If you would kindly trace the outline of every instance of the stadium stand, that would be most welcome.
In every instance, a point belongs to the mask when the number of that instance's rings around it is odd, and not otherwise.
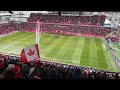
[[[98,36],[104,37],[112,31],[110,29],[106,29],[102,27],[88,26],[68,26],[70,25],[63,27],[65,26],[61,27],[53,25],[42,25],[41,28],[42,30],[49,31],[49,32],[55,30],[57,30],[63,32],[65,34],[67,34],[67,32],[70,33],[82,34],[86,36],[91,36],[100,37]]]
[[[119,73],[105,71],[101,70],[97,70],[92,68],[81,67],[52,62],[46,61],[31,62],[23,64],[20,59],[20,58],[16,56],[12,56],[8,55],[0,54],[0,79],[120,79]],[[41,22],[48,23],[52,23],[50,24],[44,24],[40,27],[42,32],[52,33],[65,34],[72,35],[81,36],[100,37],[104,37],[113,31],[110,29],[106,29],[103,27],[102,27],[106,17],[102,15],[98,16],[99,15],[89,16],[66,16],[48,15],[44,15],[37,13],[32,13],[29,18],[28,21],[29,22],[23,22],[20,24],[14,23],[10,23],[0,24],[0,35],[4,34],[8,34],[12,32],[17,31],[19,28],[23,30],[24,31],[31,32],[35,32],[36,24],[31,22],[35,22],[38,20]],[[108,37],[112,42],[116,42],[120,40],[119,39],[118,37]],[[63,26],[60,24],[72,24],[70,25],[63,25]]]
[[[64,25],[56,24],[58,25],[52,24],[43,24],[39,27],[41,28],[41,32],[56,33],[58,33],[59,30],[61,32],[58,34],[74,35],[79,36],[83,36],[98,37],[104,37],[113,31],[110,29],[106,29],[103,27],[89,26],[78,26],[68,25]],[[34,32],[35,32],[36,24],[35,23],[31,23],[23,22],[20,27],[21,27],[23,31]]]
[[[118,36],[110,36],[106,38],[109,39],[110,39],[111,42],[119,42],[120,41],[120,37]]]
[[[13,24],[9,23],[2,23],[4,24],[0,24],[0,35],[3,34],[9,34],[10,33],[18,30],[18,24],[13,23],[15,24]]]
[[[19,29],[22,29],[24,31],[35,32],[36,26],[36,24],[32,22],[36,22],[38,20],[43,23],[41,26],[41,31],[43,32],[54,33],[58,33],[59,30],[61,32],[58,34],[64,34],[80,36],[96,37],[100,37],[100,38],[104,37],[112,31],[110,29],[106,29],[103,27],[102,26],[104,22],[106,17],[102,15],[98,16],[99,15],[89,16],[66,16],[50,15],[44,15],[37,13],[31,13],[29,19],[28,17],[28,22],[21,22],[21,24],[13,23],[1,24],[0,26],[1,30],[0,34],[4,34],[8,33],[7,34],[13,31],[15,31]],[[48,23],[50,24],[47,24]]]
[[[54,23],[65,24],[69,24],[84,25],[94,25],[103,26],[106,16],[102,15],[87,16],[65,16],[51,15],[44,15],[37,13],[31,13],[30,17],[28,18],[28,22],[36,22],[38,19],[40,22],[49,23]]]
[[[58,63],[46,61],[40,61],[25,63],[23,64],[20,59],[19,57],[7,55],[0,54],[0,79],[119,79],[120,77],[119,78],[119,73],[111,72],[100,70],[98,70],[90,68],[81,67],[70,65],[69,65]]]

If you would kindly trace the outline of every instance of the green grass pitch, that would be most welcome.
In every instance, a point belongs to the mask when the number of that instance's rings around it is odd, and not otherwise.
[[[54,37],[54,34],[48,34],[42,33],[40,40],[40,48],[39,46],[40,53],[42,60],[47,60],[57,62],[74,65],[88,67],[90,67],[102,70],[106,70],[111,71],[118,72],[119,70],[116,65],[110,52],[107,48],[104,39],[93,38],[81,37],[71,36],[59,35],[59,38]],[[5,37],[0,37],[0,52],[4,53],[4,54],[8,53],[12,53],[16,55],[20,55],[22,49],[28,46],[31,46],[35,44],[35,33],[29,32],[17,32],[17,33],[10,35],[9,35]]]
[[[116,43],[112,43],[113,48],[118,58],[120,58],[120,42],[114,42]]]

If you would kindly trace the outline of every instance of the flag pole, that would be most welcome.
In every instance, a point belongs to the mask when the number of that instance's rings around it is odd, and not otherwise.
[[[37,33],[38,29],[37,31],[38,27],[38,24],[36,24],[36,45],[37,43],[38,39],[37,41],[38,37]]]
[[[40,42],[41,32],[41,21],[40,23],[37,19],[37,27],[38,25],[37,30],[37,38],[38,50],[40,46]],[[39,59],[40,61],[40,58]]]
[[[39,46],[39,37],[40,39],[39,35],[40,31],[39,33],[40,27],[39,20],[38,22],[38,48]]]
[[[40,30],[40,26],[41,24],[38,20],[37,22],[37,27],[38,25],[37,30],[37,40],[38,46],[39,48],[40,38],[40,32],[41,34]]]

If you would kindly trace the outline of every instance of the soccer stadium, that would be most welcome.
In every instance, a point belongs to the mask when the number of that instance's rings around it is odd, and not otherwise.
[[[120,12],[92,12],[70,11],[0,11],[0,79],[119,79],[120,77],[120,23]]]

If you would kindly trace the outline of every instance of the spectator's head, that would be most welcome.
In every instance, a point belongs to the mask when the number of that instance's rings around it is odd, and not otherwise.
[[[13,69],[9,69],[11,70],[6,70],[5,75],[5,79],[16,79],[16,77],[15,73]]]
[[[57,79],[58,77],[58,71],[56,69],[52,69],[50,72],[49,77],[51,79]]]
[[[47,69],[43,66],[44,67],[40,68],[41,78],[46,79],[48,79],[49,75],[49,73]]]
[[[28,73],[29,73],[30,67],[26,64],[25,63],[22,67],[22,71]]]
[[[81,79],[82,73],[83,72],[79,69],[75,69],[72,73],[73,80],[74,79]]]
[[[119,79],[119,76],[117,72],[115,75],[115,79]]]
[[[12,69],[16,66],[14,64],[9,64],[7,68],[5,69],[8,70]]]

